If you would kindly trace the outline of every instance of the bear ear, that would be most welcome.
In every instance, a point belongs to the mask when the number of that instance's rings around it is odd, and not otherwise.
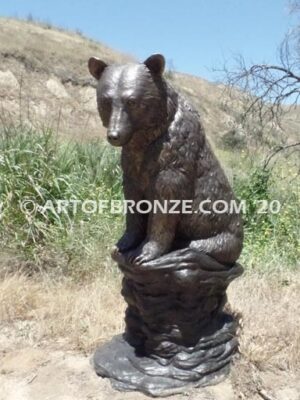
[[[88,67],[90,72],[92,76],[98,80],[99,80],[104,70],[108,65],[103,61],[95,57],[91,57],[88,62]]]
[[[144,61],[144,63],[149,70],[154,74],[158,75],[162,75],[163,72],[165,67],[165,59],[163,55],[159,54],[155,54],[153,55],[152,55]]]

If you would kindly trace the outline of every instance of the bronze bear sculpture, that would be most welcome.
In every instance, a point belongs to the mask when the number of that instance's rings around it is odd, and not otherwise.
[[[107,140],[114,146],[122,146],[121,160],[125,199],[138,203],[146,200],[152,204],[156,201],[162,203],[176,201],[175,212],[128,212],[126,216],[126,230],[112,254],[124,275],[122,293],[128,304],[126,315],[126,334],[115,338],[108,344],[97,351],[94,358],[95,371],[100,375],[109,377],[115,387],[121,390],[139,390],[154,396],[175,393],[189,386],[201,386],[215,382],[226,375],[231,358],[237,347],[237,341],[235,337],[236,324],[232,317],[222,311],[226,298],[226,288],[233,279],[242,273],[242,268],[236,262],[242,250],[243,232],[241,218],[238,212],[216,212],[210,205],[221,200],[227,204],[236,200],[227,179],[207,140],[197,112],[163,77],[165,62],[163,55],[155,54],[140,64],[109,65],[93,56],[88,63],[90,73],[97,79],[97,100],[100,117],[107,130]],[[190,203],[189,212],[183,212],[179,205],[187,199]]]

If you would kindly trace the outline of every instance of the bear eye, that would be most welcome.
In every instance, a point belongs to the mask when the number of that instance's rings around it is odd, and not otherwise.
[[[133,98],[128,98],[126,101],[127,106],[132,107],[136,105],[137,103],[137,101]]]

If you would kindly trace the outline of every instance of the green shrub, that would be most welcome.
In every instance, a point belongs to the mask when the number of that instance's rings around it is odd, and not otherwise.
[[[233,128],[228,131],[221,137],[220,141],[220,145],[225,149],[242,149],[246,147],[246,140],[244,135],[242,134],[241,129]]]
[[[244,215],[245,241],[244,257],[245,263],[255,266],[265,264],[265,268],[285,268],[288,266],[295,266],[299,258],[299,238],[300,234],[298,220],[299,222],[299,192],[296,185],[285,188],[279,173],[273,169],[265,168],[259,165],[253,165],[247,175],[234,177],[234,186],[235,192],[239,199],[245,201],[246,205],[246,212]]]
[[[122,198],[121,181],[121,173],[119,165],[119,153],[102,141],[96,141],[87,144],[81,143],[71,144],[61,143],[50,131],[36,132],[29,128],[22,128],[16,129],[3,129],[0,135],[0,193],[1,215],[0,238],[3,248],[14,248],[19,252],[36,263],[42,263],[44,254],[62,253],[64,268],[69,268],[71,262],[76,265],[76,261],[91,257],[100,244],[108,243],[112,245],[123,221],[123,216],[111,214],[107,211],[89,214],[82,212],[81,207],[75,214],[72,207],[65,212],[58,213],[56,208],[41,209],[50,200],[55,206],[58,200],[109,200]],[[22,210],[22,204],[27,206]]]

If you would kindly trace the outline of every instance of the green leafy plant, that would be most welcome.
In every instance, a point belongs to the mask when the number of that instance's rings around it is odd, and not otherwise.
[[[63,143],[50,131],[37,132],[29,128],[23,127],[11,129],[7,127],[0,133],[0,196],[1,212],[0,238],[3,248],[13,248],[36,263],[40,263],[47,252],[61,254],[64,261],[64,267],[68,269],[71,263],[76,264],[75,260],[89,258],[98,247],[108,241],[112,246],[124,216],[111,214],[107,211],[92,213],[85,213],[79,206],[76,212],[70,207],[65,211],[59,213],[55,207],[43,208],[49,201],[55,206],[58,200],[78,200],[82,202],[88,199],[92,201],[118,199],[122,199],[121,180],[121,175],[118,152],[101,141],[95,141],[91,143]]]

